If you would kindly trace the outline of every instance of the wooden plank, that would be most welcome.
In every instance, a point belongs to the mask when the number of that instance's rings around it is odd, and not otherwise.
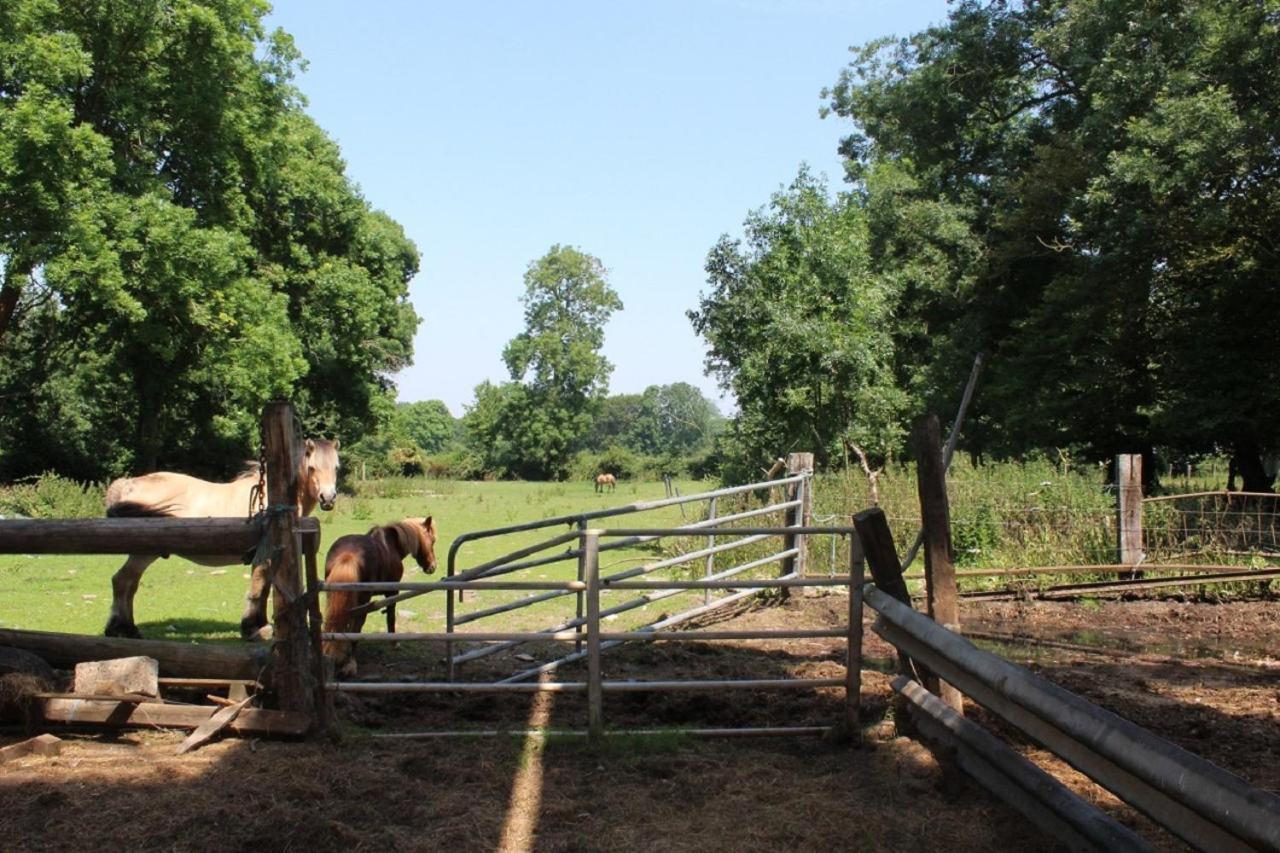
[[[258,526],[244,518],[103,518],[95,519],[0,519],[0,554],[144,554],[239,555],[256,546],[261,534]],[[313,533],[318,530],[318,520],[305,519],[304,531]]]
[[[248,704],[250,700],[248,698],[229,704],[213,713],[208,719],[194,730],[175,750],[175,754],[181,755],[190,751],[210,740],[218,733],[228,727]]]
[[[46,733],[0,749],[0,764],[30,755],[53,756],[60,754],[62,743],[61,739],[53,735]]]
[[[913,442],[917,463],[918,492],[921,508],[928,613],[936,621],[953,631],[959,631],[959,611],[953,554],[945,469],[943,462],[939,420],[934,414],[918,418],[913,429]],[[963,713],[963,697],[954,687],[931,676],[926,685],[957,713]]]
[[[101,699],[85,700],[58,698],[42,698],[34,703],[36,717],[45,724],[156,728],[194,729],[204,723],[219,709],[209,706],[191,706],[164,704],[141,704]],[[238,734],[289,736],[303,736],[310,729],[310,716],[295,712],[245,708],[229,726],[229,730]]]

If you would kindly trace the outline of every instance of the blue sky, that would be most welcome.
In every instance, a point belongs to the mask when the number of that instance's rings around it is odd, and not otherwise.
[[[820,90],[835,81],[851,47],[884,35],[905,36],[945,18],[945,0],[714,0],[632,3],[526,2],[441,4],[406,0],[278,0],[267,23],[291,33],[310,66],[297,82],[309,100],[309,112],[340,146],[350,175],[370,202],[401,223],[422,254],[421,270],[411,285],[411,299],[423,320],[415,341],[415,364],[396,376],[400,400],[442,399],[459,416],[480,381],[507,379],[501,360],[502,347],[523,328],[521,297],[525,268],[556,243],[576,246],[600,258],[625,305],[606,329],[605,355],[615,364],[611,393],[634,393],[654,384],[688,381],[732,409],[703,371],[704,348],[685,316],[705,286],[703,265],[707,252],[722,233],[738,234],[744,217],[794,177],[802,161],[838,183],[842,169],[834,148],[849,126],[838,118],[819,119]]]

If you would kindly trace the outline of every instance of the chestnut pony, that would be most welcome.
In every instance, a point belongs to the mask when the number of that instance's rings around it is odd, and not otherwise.
[[[596,477],[595,484],[595,489],[596,493],[602,493],[606,488],[611,492],[616,488],[616,475],[609,473],[601,473]]]
[[[345,535],[336,540],[328,551],[325,568],[325,583],[386,582],[393,583],[402,580],[404,559],[412,555],[425,573],[435,573],[437,565],[434,550],[437,534],[432,516],[421,519],[409,518],[372,529],[366,534]],[[372,593],[361,591],[328,591],[323,628],[325,632],[360,633],[368,612],[359,606],[369,603]],[[349,677],[355,675],[354,642],[347,640],[326,640],[323,645],[324,656],[331,658],[341,674]],[[395,633],[395,605],[385,608],[388,633]]]
[[[178,518],[245,517],[251,512],[250,496],[259,479],[259,465],[254,461],[236,479],[228,483],[215,483],[172,472],[158,472],[131,478],[119,478],[109,485],[106,496],[107,517],[173,517]],[[303,516],[310,515],[317,505],[330,511],[336,501],[339,441],[308,439],[297,449],[298,512]],[[105,630],[107,636],[138,638],[142,637],[134,621],[133,601],[144,571],[163,554],[133,554],[113,576],[113,599],[110,617]],[[247,639],[266,636],[266,604],[269,592],[264,570],[255,567],[241,623],[241,634]],[[194,562],[213,567],[242,563],[243,554],[185,556]]]

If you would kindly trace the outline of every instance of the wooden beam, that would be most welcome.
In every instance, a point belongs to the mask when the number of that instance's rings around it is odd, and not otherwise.
[[[231,679],[267,681],[270,676],[270,657],[266,646],[235,643],[197,643],[157,640],[140,640],[22,630],[0,629],[0,645],[23,649],[39,656],[55,668],[69,669],[82,662],[104,660],[141,655],[157,659],[162,676],[191,679],[196,678],[219,679],[221,683]]]
[[[0,749],[0,764],[30,755],[53,756],[60,754],[62,742],[58,737],[50,734],[42,734],[40,735]]]
[[[42,698],[34,703],[34,714],[38,721],[48,724],[157,728],[197,729],[221,709],[214,707],[146,703],[142,704],[107,700],[84,700],[60,698]],[[296,712],[244,708],[228,726],[228,730],[240,734],[294,736],[304,736],[310,728],[310,717]]]
[[[261,536],[260,527],[244,518],[103,518],[95,519],[0,519],[0,554],[144,554],[237,555],[246,553],[256,546]],[[303,534],[310,535],[318,534],[318,519],[300,519]]]

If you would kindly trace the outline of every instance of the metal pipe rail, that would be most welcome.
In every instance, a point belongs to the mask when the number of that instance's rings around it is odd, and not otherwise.
[[[327,688],[341,692],[360,693],[447,693],[451,692],[496,693],[587,692],[591,682],[478,683],[434,682],[328,682]],[[603,681],[599,683],[600,691],[607,693],[628,693],[652,691],[715,691],[736,689],[751,690],[776,689],[815,689],[845,686],[845,679],[840,678],[761,679],[688,681]]]
[[[767,536],[759,535],[718,546],[707,548],[604,576],[601,580],[606,585],[619,580],[649,573],[705,557],[709,559],[712,555],[765,540]],[[454,618],[453,623],[455,627],[472,621],[567,595],[574,590],[566,590],[525,597],[489,608],[470,612]]]
[[[880,615],[874,630],[898,648],[1192,846],[1205,851],[1258,849],[1280,851],[1280,797],[1248,785],[1244,780],[1061,687],[995,655],[985,652],[868,583],[863,590],[866,603]]]
[[[696,589],[711,588],[705,585],[714,583],[768,563],[783,560],[795,553],[797,549],[791,549],[719,572],[696,583],[704,584],[696,587],[674,588],[665,582],[651,592],[601,611],[600,617],[612,616],[668,598],[679,595],[683,589],[692,588]],[[488,656],[520,644],[520,642],[513,642],[503,645],[489,646],[460,654],[449,658],[454,665]],[[585,617],[576,617],[548,630],[557,631],[587,625],[590,620]],[[730,583],[729,588],[742,588],[744,584],[736,581],[736,585]],[[752,588],[749,593],[753,595],[756,589]],[[570,656],[574,661],[580,657]]]
[[[443,642],[456,640],[461,636],[472,642],[498,642],[511,640],[528,641],[575,642],[583,639],[578,631],[563,630],[551,632],[520,632],[516,631],[470,632],[461,635],[457,632],[322,632],[324,640],[388,642],[411,641],[428,641]],[[848,627],[829,629],[749,631],[634,631],[600,632],[601,640],[624,641],[711,641],[832,638],[848,636]]]
[[[856,572],[853,548],[849,576],[802,579],[792,574],[780,578],[731,580],[724,577],[761,564],[791,557],[798,549],[793,548],[760,560],[753,561],[697,581],[630,581],[639,588],[653,591],[634,600],[646,603],[690,589],[730,588],[738,590],[726,598],[659,621],[640,630],[608,632],[601,629],[602,619],[625,604],[606,610],[600,608],[600,592],[607,587],[599,573],[599,541],[608,531],[585,530],[574,533],[583,539],[583,580],[587,601],[585,650],[496,683],[426,682],[329,682],[326,687],[340,692],[499,693],[586,692],[588,699],[589,735],[594,738],[603,735],[603,698],[605,694],[646,691],[704,691],[838,688],[845,692],[845,727],[857,725],[861,658],[861,615],[860,610],[861,574]],[[847,670],[843,678],[814,678],[666,681],[604,681],[599,656],[606,646],[623,642],[744,641],[842,637],[848,642]],[[661,630],[761,589],[801,586],[846,586],[850,591],[850,619],[844,627],[788,630],[704,630],[689,632]],[[409,634],[340,632],[324,633],[323,639],[388,641],[409,640],[444,642],[448,646],[460,640],[508,644],[527,641],[582,642],[579,619],[568,624],[542,632],[426,632]],[[530,672],[545,672],[573,659],[587,658],[587,680],[579,682],[522,681]],[[440,588],[504,587],[516,582],[475,579],[466,582],[448,581],[425,585]],[[804,530],[790,527],[758,530],[751,534]],[[379,591],[397,589],[399,584],[365,586]],[[577,581],[556,582],[553,588],[571,588]],[[853,528],[841,528],[842,533],[853,533]],[[334,584],[332,588],[359,587]]]
[[[555,517],[527,523],[462,534],[451,544],[447,561],[449,573],[453,574],[456,555],[463,544],[485,538],[565,525],[583,525],[592,520],[645,511],[769,488],[774,488],[804,481],[804,474],[759,483],[722,489],[691,495],[647,501],[642,501],[623,506]]]

